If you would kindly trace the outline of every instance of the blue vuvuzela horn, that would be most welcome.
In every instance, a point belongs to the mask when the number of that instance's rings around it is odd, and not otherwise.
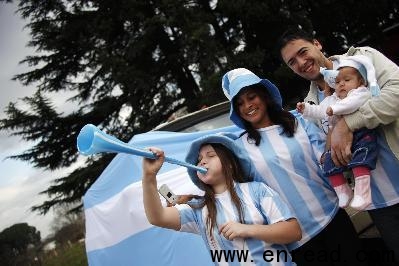
[[[156,155],[152,152],[136,148],[116,138],[105,133],[92,124],[86,124],[81,130],[77,138],[77,146],[78,150],[81,154],[86,156],[102,152],[120,153],[124,153],[141,156],[152,159],[157,159]],[[165,157],[165,161],[172,164],[175,164],[198,171],[202,173],[206,173],[207,171],[205,168],[196,166],[173,158]]]

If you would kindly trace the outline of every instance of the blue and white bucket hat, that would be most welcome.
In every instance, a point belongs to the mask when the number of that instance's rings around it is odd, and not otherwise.
[[[237,158],[240,164],[244,174],[243,180],[246,182],[253,181],[256,171],[250,159],[244,151],[239,147],[235,143],[233,139],[229,137],[222,134],[213,134],[211,135],[207,135],[200,137],[193,141],[186,156],[185,161],[188,163],[195,165],[198,163],[198,155],[202,145],[207,144],[217,143],[223,145],[232,152]],[[204,190],[203,184],[199,178],[198,179],[197,171],[193,169],[187,169],[188,173],[192,181],[196,186],[202,190]]]
[[[243,129],[245,129],[243,121],[239,115],[234,111],[233,104],[233,98],[245,87],[261,83],[269,93],[276,104],[282,109],[282,98],[280,93],[277,87],[267,79],[262,79],[247,69],[243,68],[238,68],[232,70],[228,72],[223,76],[222,83],[222,88],[225,95],[230,101],[230,120],[237,126]]]

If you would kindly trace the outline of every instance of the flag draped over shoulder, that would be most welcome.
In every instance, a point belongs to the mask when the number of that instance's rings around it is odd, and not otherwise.
[[[142,175],[142,157],[126,154],[118,154],[107,167],[96,181],[85,194],[83,199],[86,222],[86,249],[89,265],[171,265],[175,266],[182,265],[213,265],[210,255],[202,239],[199,235],[178,232],[150,225],[146,218],[143,205],[141,181]],[[221,132],[237,133],[243,130],[235,126],[231,126],[210,130],[191,133],[183,133],[159,131],[154,131],[134,136],[129,143],[135,147],[143,149],[152,146],[159,147],[164,150],[166,156],[180,160],[184,160],[189,146],[193,140],[203,135]],[[157,177],[158,185],[167,184],[175,194],[203,194],[192,182],[187,174],[187,168],[165,162]]]

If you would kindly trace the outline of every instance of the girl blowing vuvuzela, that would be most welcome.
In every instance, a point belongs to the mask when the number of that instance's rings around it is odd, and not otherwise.
[[[196,186],[205,192],[204,196],[185,204],[168,207],[163,207],[158,194],[156,176],[164,161],[164,152],[157,148],[149,148],[157,155],[158,159],[143,159],[143,197],[146,216],[151,224],[158,226],[175,230],[200,234],[212,254],[229,251],[244,252],[248,255],[245,261],[239,261],[237,255],[232,262],[231,258],[219,257],[221,261],[215,261],[215,265],[294,265],[285,244],[301,240],[301,230],[297,221],[287,206],[275,192],[263,183],[252,181],[255,170],[250,160],[235,144],[229,137],[220,135],[208,135],[195,140],[190,147],[186,160],[189,163],[198,165],[207,169],[207,174],[202,174],[190,169],[188,171],[190,178]]]

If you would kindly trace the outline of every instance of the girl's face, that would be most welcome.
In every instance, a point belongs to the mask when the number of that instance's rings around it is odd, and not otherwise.
[[[203,174],[199,172],[196,172],[200,180],[206,184],[213,186],[221,185],[225,185],[225,178],[222,171],[222,165],[220,160],[213,147],[208,144],[204,144],[201,148],[199,152],[198,159],[198,166],[203,167],[207,169],[207,173]]]
[[[252,89],[247,89],[237,95],[237,101],[238,113],[240,117],[251,124],[255,129],[266,127],[272,125],[267,109],[267,106],[264,100]]]

